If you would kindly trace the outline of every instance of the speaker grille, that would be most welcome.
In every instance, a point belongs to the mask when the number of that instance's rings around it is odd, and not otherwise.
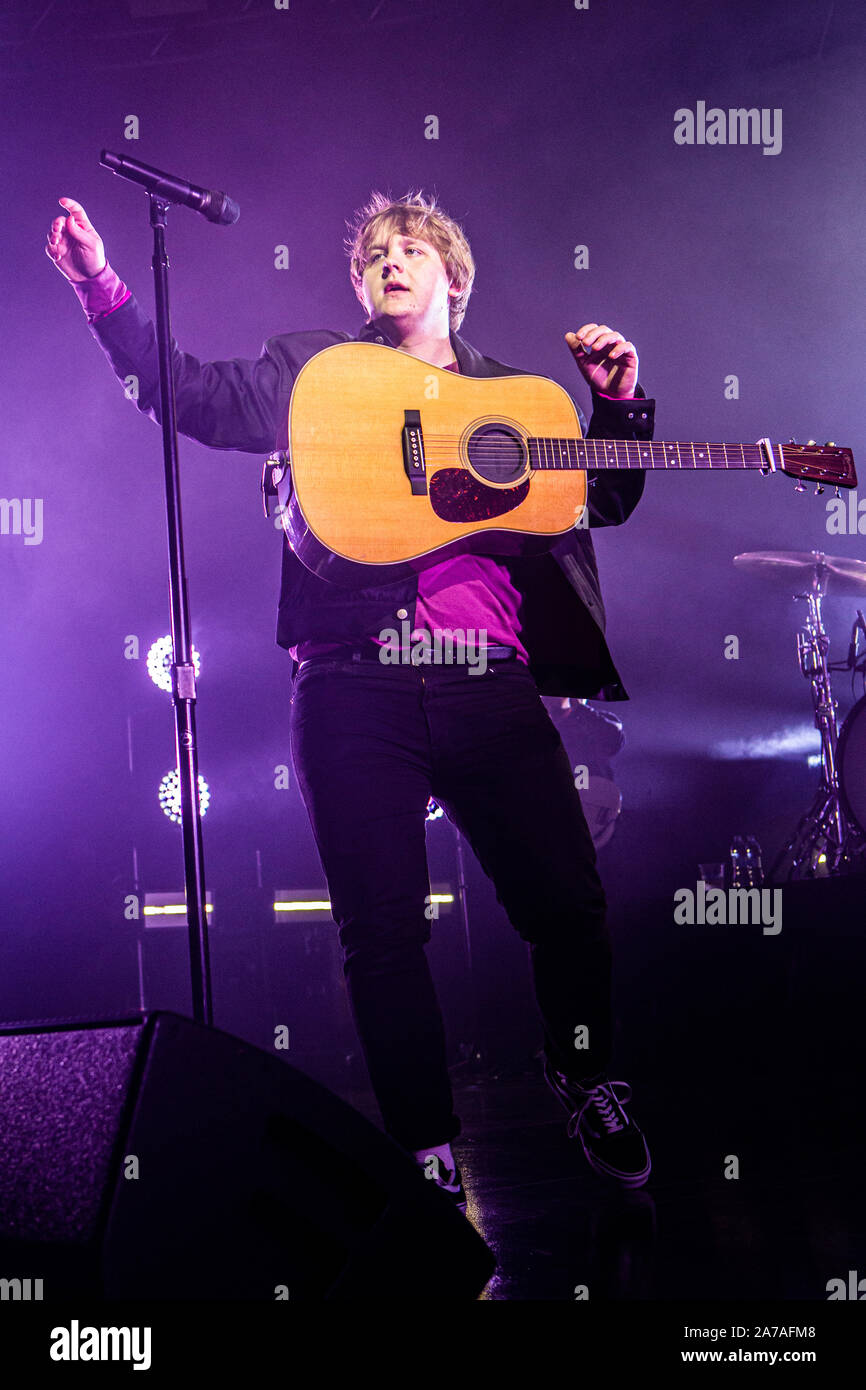
[[[95,1236],[112,1169],[112,1156],[119,1138],[142,1028],[136,1026],[0,1036],[0,1237],[13,1240],[66,1243],[87,1242]]]

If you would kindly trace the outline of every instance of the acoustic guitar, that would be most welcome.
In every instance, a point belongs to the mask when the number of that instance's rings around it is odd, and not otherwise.
[[[305,363],[296,380],[289,405],[289,452],[268,459],[280,519],[293,551],[312,572],[339,585],[391,583],[464,552],[508,556],[544,553],[573,528],[588,525],[587,470],[761,471],[838,487],[857,486],[852,451],[831,444],[775,445],[767,438],[754,444],[584,439],[572,398],[555,381],[530,374],[481,379],[455,374],[388,346],[349,341],[325,349]]]

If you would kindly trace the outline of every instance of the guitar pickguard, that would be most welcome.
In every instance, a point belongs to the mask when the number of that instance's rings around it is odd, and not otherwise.
[[[429,478],[429,501],[436,515],[444,521],[458,523],[479,521],[503,515],[519,506],[528,495],[529,479],[512,488],[489,488],[475,478],[468,470],[459,468],[441,468]]]

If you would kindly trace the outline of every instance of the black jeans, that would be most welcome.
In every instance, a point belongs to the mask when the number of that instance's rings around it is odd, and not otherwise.
[[[465,665],[390,665],[343,656],[314,659],[298,668],[292,696],[291,738],[293,762],[327,880],[334,919],[338,927],[351,1008],[386,1131],[409,1151],[445,1143],[460,1134],[447,1068],[443,1023],[424,947],[430,936],[425,821],[428,798],[433,795],[470,844],[514,927],[529,946],[535,991],[544,1029],[545,1052],[556,1067],[577,1081],[607,1070],[611,1046],[611,950],[595,853],[567,754],[525,664],[516,659],[490,664],[482,674]],[[576,1035],[587,1028],[589,1047],[578,1051]]]

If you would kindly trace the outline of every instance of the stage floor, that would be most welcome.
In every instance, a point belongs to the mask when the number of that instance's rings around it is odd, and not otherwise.
[[[866,1156],[860,1087],[842,1070],[793,1082],[759,1067],[708,1085],[686,1067],[666,1077],[634,1083],[632,1113],[648,1137],[654,1168],[648,1184],[636,1193],[610,1187],[589,1169],[578,1143],[565,1136],[565,1114],[530,1063],[521,1073],[454,1078],[456,1105],[465,1130],[455,1144],[469,1198],[468,1217],[496,1254],[500,1267],[482,1297],[489,1300],[574,1301],[583,1285],[591,1300],[826,1300],[829,1279],[848,1279],[849,1269],[866,1275],[866,1196],[862,1178]],[[349,1098],[371,1118],[377,1118],[372,1095],[358,1091]],[[726,1155],[739,1157],[739,1179],[724,1178]]]

